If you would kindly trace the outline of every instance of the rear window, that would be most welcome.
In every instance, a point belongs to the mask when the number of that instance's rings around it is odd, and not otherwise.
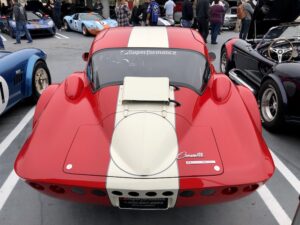
[[[138,77],[169,77],[171,84],[188,87],[199,93],[201,93],[202,86],[209,75],[209,67],[205,56],[198,52],[188,50],[176,49],[157,49],[128,48],[124,49],[106,49],[98,52],[93,55],[90,77],[92,81],[95,90],[108,85],[117,84],[122,84],[125,76]]]

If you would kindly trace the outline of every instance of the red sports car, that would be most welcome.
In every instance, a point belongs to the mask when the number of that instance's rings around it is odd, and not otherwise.
[[[82,56],[88,62],[84,72],[77,72],[69,76],[63,83],[49,86],[43,93],[37,105],[33,121],[33,131],[20,152],[15,163],[15,172],[29,185],[41,192],[58,198],[95,203],[129,209],[162,209],[222,202],[241,198],[253,192],[270,178],[275,170],[271,156],[262,136],[262,128],[256,101],[252,93],[243,86],[235,86],[224,74],[216,74],[210,60],[207,48],[200,35],[192,29],[156,27],[129,27],[104,30],[95,39],[89,52]]]

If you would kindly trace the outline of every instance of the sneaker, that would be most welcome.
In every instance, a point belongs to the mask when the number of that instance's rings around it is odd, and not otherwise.
[[[27,41],[27,43],[32,43],[34,41]]]
[[[16,42],[13,44],[21,44],[21,42]]]
[[[216,42],[211,42],[211,44],[215,45],[219,44]]]

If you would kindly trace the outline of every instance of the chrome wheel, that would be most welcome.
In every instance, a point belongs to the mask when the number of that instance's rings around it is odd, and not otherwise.
[[[35,89],[40,96],[44,90],[49,86],[49,79],[48,74],[44,68],[38,68],[35,72],[34,79]]]
[[[82,30],[83,35],[87,36],[88,32],[86,27],[84,26],[83,25]]]
[[[227,61],[226,51],[222,51],[221,60],[220,64],[220,68],[222,73],[226,73]]]
[[[261,104],[260,104],[262,116],[265,121],[270,122],[274,120],[274,118],[276,118],[278,111],[278,97],[276,91],[273,86],[270,85],[263,93],[261,100]]]

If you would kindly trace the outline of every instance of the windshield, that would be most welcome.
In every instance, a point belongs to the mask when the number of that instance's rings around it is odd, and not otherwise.
[[[104,18],[102,17],[98,14],[92,13],[84,13],[80,14],[81,21],[82,20],[101,20]]]
[[[292,25],[280,26],[274,27],[269,30],[264,37],[262,41],[262,43],[266,42],[270,42],[269,41],[277,38],[294,39],[300,39],[300,24],[295,24],[297,25]]]
[[[125,48],[127,49],[108,49],[100,51],[94,54],[92,58],[92,76],[89,78],[92,80],[94,89],[96,90],[104,86],[115,84],[122,84],[125,76],[148,77],[169,77],[171,84],[189,87],[200,94],[203,82],[203,79],[207,79],[207,73],[209,73],[208,64],[206,58],[201,54],[194,51],[178,49],[131,49]]]
[[[27,11],[27,19],[30,21],[35,20],[39,20],[42,19],[35,14],[33,12]]]

